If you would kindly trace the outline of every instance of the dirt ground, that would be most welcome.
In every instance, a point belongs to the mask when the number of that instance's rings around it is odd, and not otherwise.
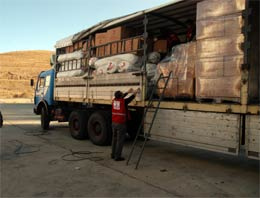
[[[4,53],[0,53],[0,98],[33,98],[34,89],[30,85],[30,79],[34,79],[36,84],[38,74],[44,70],[50,69],[50,57],[53,52],[49,51],[41,50],[34,50],[30,51],[17,51]]]
[[[4,117],[4,126],[0,129],[1,145],[0,155],[1,165],[1,181],[0,185],[1,197],[259,197],[259,161],[232,156],[164,143],[149,141],[146,147],[139,169],[135,171],[133,162],[128,166],[123,162],[116,162],[110,159],[110,146],[101,147],[93,145],[89,140],[79,141],[71,138],[68,128],[66,123],[52,123],[51,128],[48,132],[40,130],[39,116],[32,114],[32,104],[2,104],[0,108]],[[85,151],[84,159],[70,155],[72,151]],[[128,155],[132,143],[127,140],[124,152],[124,157]]]

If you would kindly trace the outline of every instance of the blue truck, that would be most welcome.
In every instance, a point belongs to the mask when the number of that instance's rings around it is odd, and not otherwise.
[[[173,98],[161,101],[159,110],[153,124],[150,139],[235,155],[244,150],[248,157],[259,159],[260,122],[259,115],[260,111],[259,94],[260,81],[259,76],[259,1],[241,0],[223,1],[207,0],[181,1],[181,0],[125,16],[104,21],[92,27],[56,42],[56,51],[52,63],[52,69],[40,73],[38,79],[35,91],[34,104],[34,111],[37,115],[41,115],[41,127],[47,130],[51,121],[68,122],[70,131],[72,137],[78,139],[89,138],[95,145],[105,145],[111,142],[111,104],[114,92],[118,90],[125,92],[131,88],[141,90],[135,99],[129,106],[132,119],[128,125],[128,132],[130,137],[135,137],[137,129],[142,123],[144,132],[148,130],[153,112],[146,114],[145,122],[141,123],[144,110],[148,104],[149,87],[152,83],[147,66],[150,52],[155,49],[163,56],[167,56],[167,37],[159,32],[163,30],[172,31],[179,35],[181,41],[184,45],[187,28],[185,21],[196,21],[197,27],[205,31],[196,31],[202,37],[196,41],[195,37],[192,42],[200,44],[207,43],[201,50],[209,49],[206,54],[222,53],[222,57],[229,57],[231,53],[239,52],[239,56],[243,61],[234,61],[227,64],[239,64],[239,85],[229,89],[224,88],[222,93],[239,90],[239,95],[235,100],[225,97],[221,101],[196,100],[197,95],[189,99],[183,98]],[[115,61],[123,56],[133,57],[138,56],[142,62],[139,71],[113,72],[107,74],[103,73],[103,65],[98,68],[93,69],[93,58],[103,61],[108,60],[109,64],[106,70],[113,69]],[[202,38],[213,33],[219,34],[221,26],[225,24],[222,19],[231,19],[238,23],[232,23],[228,33],[236,33],[230,37],[220,36],[216,38]],[[196,83],[191,88],[197,91],[197,75],[193,79]],[[206,31],[209,26],[219,22],[219,26],[212,27],[211,31]],[[105,35],[109,35],[110,41],[104,42]],[[199,19],[198,16],[206,16],[210,19]],[[215,58],[210,61],[215,66],[221,65],[214,63]],[[124,61],[124,66],[129,66],[128,62]],[[213,17],[215,23],[206,23],[211,21]],[[132,30],[121,33],[127,28]],[[219,84],[211,89],[218,89]],[[155,39],[160,41],[155,45]],[[228,82],[224,87],[233,83]],[[216,12],[210,9],[214,7]],[[199,14],[203,11],[204,15]]]

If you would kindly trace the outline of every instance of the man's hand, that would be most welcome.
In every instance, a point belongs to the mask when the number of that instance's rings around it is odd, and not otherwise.
[[[133,93],[133,90],[134,89],[130,88],[127,93]]]

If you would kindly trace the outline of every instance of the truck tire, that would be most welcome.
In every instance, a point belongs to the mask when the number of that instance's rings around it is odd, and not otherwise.
[[[49,127],[50,120],[48,115],[47,110],[45,107],[42,107],[41,110],[41,127],[43,130],[47,130]]]
[[[69,125],[70,133],[72,137],[79,140],[86,139],[87,137],[87,117],[85,113],[83,112],[78,111],[74,111],[70,114],[69,119]]]
[[[88,134],[91,141],[96,145],[101,145],[101,146],[110,144],[111,142],[112,133],[111,126],[111,119],[107,112],[95,112],[94,113],[90,115],[90,117],[88,121]]]

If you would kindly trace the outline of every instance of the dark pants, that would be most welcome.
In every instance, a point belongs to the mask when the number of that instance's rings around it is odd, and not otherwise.
[[[112,156],[116,159],[121,157],[122,152],[125,138],[126,134],[126,124],[124,124],[112,123],[113,136],[112,141],[112,152],[111,156]]]

